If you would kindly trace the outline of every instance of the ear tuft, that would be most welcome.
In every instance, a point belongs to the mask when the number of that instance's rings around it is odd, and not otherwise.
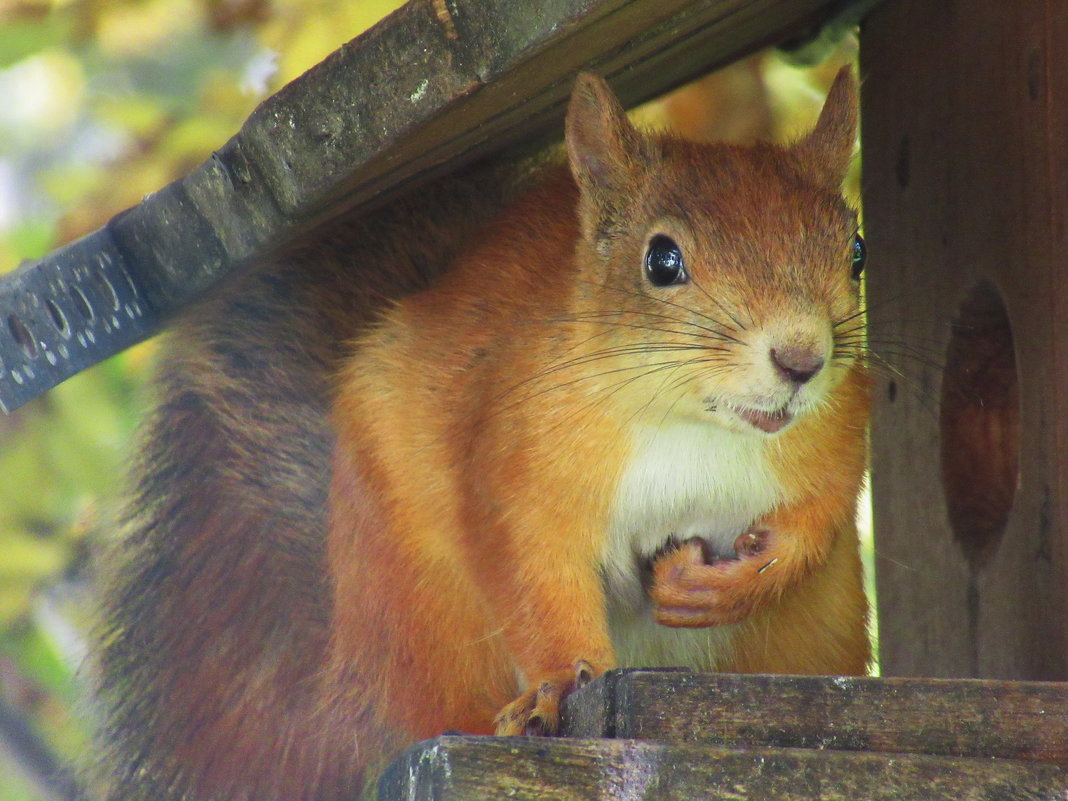
[[[816,126],[808,135],[795,145],[794,150],[802,170],[818,184],[836,192],[840,189],[849,167],[854,152],[859,115],[858,88],[851,67],[845,66],[839,72],[830,89]]]
[[[616,97],[603,79],[590,73],[579,73],[568,107],[565,128],[565,138],[571,171],[583,194],[599,206],[612,195],[627,192],[633,185],[647,153],[647,142],[630,122]]]

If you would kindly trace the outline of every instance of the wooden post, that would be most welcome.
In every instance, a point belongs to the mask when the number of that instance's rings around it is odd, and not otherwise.
[[[882,666],[885,675],[966,676],[1059,680],[1068,678],[1068,184],[1068,7],[1062,2],[983,0],[890,0],[867,18],[862,38],[864,192],[872,350],[882,355],[873,423],[873,485]]]

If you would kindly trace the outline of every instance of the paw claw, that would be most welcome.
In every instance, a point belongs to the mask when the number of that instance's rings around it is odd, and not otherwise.
[[[550,728],[549,723],[536,713],[530,716],[524,727],[524,735],[529,736],[549,736],[554,733]]]
[[[576,663],[575,670],[575,678],[574,683],[576,689],[580,689],[590,683],[595,677],[595,670],[591,664],[584,660],[580,660]]]
[[[536,736],[552,736],[558,732],[560,720],[559,707],[564,697],[593,680],[601,672],[590,663],[580,659],[571,669],[552,674],[505,707],[496,717],[494,723],[497,734],[503,736],[527,735]]]

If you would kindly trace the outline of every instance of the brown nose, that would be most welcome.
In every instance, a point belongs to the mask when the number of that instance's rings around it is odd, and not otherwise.
[[[770,353],[771,360],[776,369],[785,380],[800,385],[806,383],[814,377],[824,365],[824,357],[810,346],[787,346],[780,348],[771,348]]]

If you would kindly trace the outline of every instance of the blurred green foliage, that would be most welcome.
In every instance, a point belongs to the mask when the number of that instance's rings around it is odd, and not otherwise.
[[[110,217],[191,169],[231,136],[261,100],[401,4],[393,0],[0,0],[0,267],[1,273],[103,225]],[[85,753],[90,726],[79,703],[88,616],[83,585],[89,547],[104,526],[106,500],[115,496],[124,452],[140,411],[139,390],[154,346],[149,342],[80,375],[0,423],[0,699],[24,717],[61,758],[75,760]],[[48,794],[22,774],[20,765],[0,746],[0,800],[38,801]]]
[[[103,225],[110,217],[193,168],[230,137],[261,100],[402,3],[395,0],[0,0],[0,263],[0,273]],[[150,341],[83,373],[0,423],[0,699],[20,712],[61,758],[77,761],[86,751],[90,723],[78,703],[89,620],[84,586],[91,543],[107,533],[106,501],[117,493],[124,451],[144,405],[141,388],[154,346]],[[782,84],[773,94],[779,136],[782,120],[813,120],[834,67],[803,77],[772,59],[758,69],[767,84]],[[41,801],[48,795],[21,776],[16,763],[0,748],[0,801]]]

